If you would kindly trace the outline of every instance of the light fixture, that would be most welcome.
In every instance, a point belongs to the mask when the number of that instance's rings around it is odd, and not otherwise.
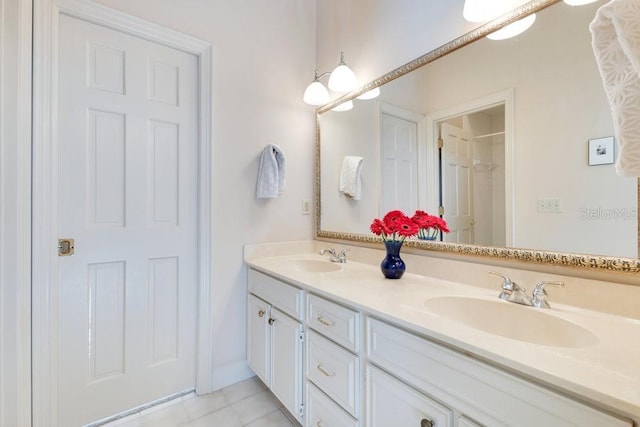
[[[340,62],[336,68],[330,73],[328,84],[330,90],[337,92],[347,92],[355,89],[358,85],[357,79],[353,71],[348,67],[344,61],[344,52],[341,52],[341,57]]]
[[[379,87],[377,87],[364,93],[357,97],[357,99],[363,100],[367,100],[375,98],[380,95],[380,91]]]
[[[316,69],[314,80],[305,90],[303,98],[304,102],[311,105],[323,105],[329,102],[329,94],[326,88],[320,81],[321,78],[328,75],[329,77],[328,86],[332,91],[342,93],[351,91],[358,87],[358,82],[354,73],[346,64],[344,60],[344,52],[341,52],[341,57],[340,62],[332,72],[319,73]]]
[[[332,109],[333,111],[342,112],[350,110],[353,108],[353,103],[350,99],[349,101],[342,103]]]
[[[463,17],[470,22],[484,22],[492,20],[525,3],[527,1],[519,0],[465,0],[463,11]],[[488,35],[487,38],[494,40],[501,40],[513,37],[527,30],[535,22],[535,13],[522,19],[512,23]],[[593,1],[591,0],[569,0],[572,1]]]
[[[563,0],[564,2],[565,3],[572,6],[579,6],[589,4],[594,2],[598,0]]]
[[[532,26],[536,19],[536,14],[534,13],[522,19],[512,23],[492,33],[487,35],[487,38],[494,40],[502,40],[517,36],[525,31]]]
[[[326,88],[319,80],[320,76],[317,70],[315,70],[315,76],[314,80],[305,90],[303,97],[303,101],[308,104],[317,106],[325,104],[329,102],[329,94]]]

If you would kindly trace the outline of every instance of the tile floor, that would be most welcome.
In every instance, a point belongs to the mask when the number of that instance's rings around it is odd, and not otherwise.
[[[196,396],[191,394],[105,425],[105,427],[241,427],[300,427],[288,413],[258,378],[254,377],[204,396]]]

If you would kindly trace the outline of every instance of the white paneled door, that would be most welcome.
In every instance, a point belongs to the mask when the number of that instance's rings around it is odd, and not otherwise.
[[[198,88],[198,60],[196,56],[65,15],[59,15],[58,204],[59,238],[74,238],[75,254],[58,258],[57,331],[58,426],[69,427],[83,425],[166,396],[194,388],[196,364],[197,170]]]
[[[471,136],[463,130],[447,123],[441,123],[442,151],[441,176],[441,188],[444,211],[444,217],[451,232],[445,235],[445,241],[465,244],[474,243],[473,196],[473,177],[472,173],[473,159]]]
[[[400,209],[410,215],[418,208],[418,180],[417,175],[418,171],[417,136],[418,123],[383,112],[380,117],[381,125],[381,202],[380,216],[391,210]]]

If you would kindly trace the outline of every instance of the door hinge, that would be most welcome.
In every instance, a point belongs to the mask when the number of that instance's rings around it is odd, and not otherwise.
[[[299,417],[301,420],[304,415],[304,404],[300,404],[299,411]]]
[[[299,335],[299,339],[301,343],[304,343],[304,332],[300,332]]]
[[[438,148],[443,148],[444,144],[444,142],[442,138],[438,138],[437,145]]]
[[[443,206],[440,206],[438,209],[439,214],[440,216],[444,216],[445,212],[445,210]]]
[[[66,238],[64,239],[59,239],[58,242],[58,255],[61,256],[70,256],[74,254],[74,239],[70,239]]]

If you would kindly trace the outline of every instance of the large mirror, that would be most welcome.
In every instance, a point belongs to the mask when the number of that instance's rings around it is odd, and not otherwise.
[[[354,108],[348,111],[333,111],[334,104],[318,111],[318,237],[367,241],[371,220],[396,207],[410,213],[417,209],[444,215],[453,230],[439,242],[414,244],[431,250],[498,256],[514,254],[521,259],[550,255],[564,263],[629,270],[638,268],[637,179],[617,176],[613,163],[589,160],[589,146],[610,151],[610,139],[614,133],[611,115],[593,53],[588,26],[602,2],[575,8],[560,2],[537,12],[536,22],[528,31],[512,39],[495,41],[482,37],[425,65],[397,70],[365,86],[359,93],[382,82],[380,97],[372,100],[353,100]],[[360,188],[356,197],[339,190],[345,157],[360,160]],[[495,248],[523,248],[523,252],[501,250]],[[550,1],[531,2],[546,6]]]

